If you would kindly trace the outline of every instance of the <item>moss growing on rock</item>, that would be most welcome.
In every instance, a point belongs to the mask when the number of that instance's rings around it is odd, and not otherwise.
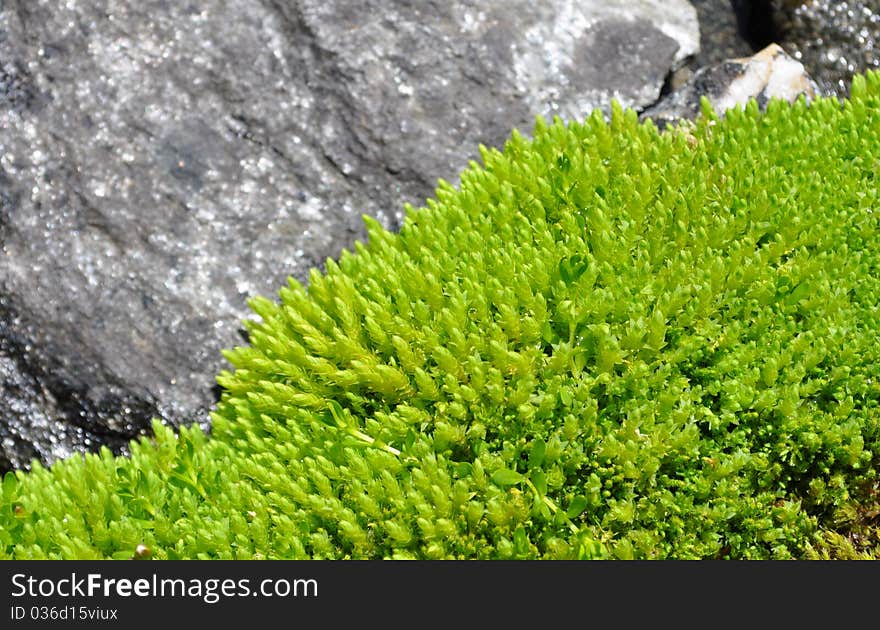
[[[538,122],[531,141],[515,132],[502,153],[490,149],[462,175],[459,189],[443,183],[425,209],[411,209],[398,235],[367,219],[369,240],[311,275],[308,290],[291,280],[278,301],[252,300],[261,322],[248,322],[250,345],[225,354],[235,370],[219,375],[224,391],[209,439],[194,427],[176,434],[157,424],[154,438],[133,445],[131,458],[89,455],[4,479],[0,517],[0,554],[9,557],[132,557],[140,544],[155,558],[590,558],[784,558],[822,555],[822,526],[853,505],[855,491],[876,483],[880,451],[880,190],[880,73],[856,78],[849,101],[772,102],[763,114],[754,102],[719,119],[707,107],[696,125],[663,133],[616,106],[609,122],[598,112],[582,123]]]

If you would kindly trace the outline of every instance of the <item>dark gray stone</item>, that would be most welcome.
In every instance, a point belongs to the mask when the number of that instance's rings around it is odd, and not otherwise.
[[[735,5],[731,0],[691,0],[698,17],[700,36],[699,51],[669,75],[663,89],[663,96],[678,89],[691,79],[696,71],[702,68],[718,64],[728,59],[749,56],[756,51],[741,32]]]
[[[788,53],[803,62],[808,71],[826,94],[844,96],[848,94],[853,74],[880,67],[880,0],[812,0],[808,1],[772,0],[773,16],[779,35],[779,42]]]
[[[530,132],[535,114],[580,118],[614,98],[640,109],[656,100],[667,73],[698,50],[697,15],[685,0],[447,2],[272,0],[203,3],[160,0],[7,0],[0,11],[0,450],[0,469],[25,467],[32,456],[46,463],[105,443],[119,453],[127,439],[144,431],[153,415],[171,424],[207,421],[216,393],[214,376],[224,365],[220,350],[241,343],[240,319],[247,316],[246,297],[273,294],[289,274],[303,281],[310,270],[363,236],[361,214],[369,214],[393,229],[401,220],[404,203],[422,204],[440,177],[450,180],[478,154],[478,143],[499,147],[514,126]]]
[[[694,68],[699,68],[720,63],[727,59],[745,57],[755,52],[752,46],[743,35],[740,30],[734,6],[731,0],[690,0],[697,12],[700,26],[700,51],[689,64]]]

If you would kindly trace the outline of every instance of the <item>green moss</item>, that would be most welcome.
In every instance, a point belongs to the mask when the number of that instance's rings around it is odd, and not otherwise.
[[[0,554],[9,557],[131,557],[141,544],[156,558],[248,557],[381,558],[776,558],[828,556],[852,539],[824,531],[858,508],[859,489],[876,487],[880,448],[880,202],[880,73],[856,78],[850,101],[772,102],[763,114],[754,102],[719,119],[707,107],[697,124],[663,133],[616,106],[608,123],[598,112],[582,123],[538,122],[531,142],[515,132],[502,153],[490,149],[462,175],[458,191],[443,182],[425,209],[409,209],[404,227],[394,235],[367,218],[369,241],[312,273],[307,290],[292,280],[277,302],[258,298],[250,303],[262,322],[248,322],[251,345],[225,353],[235,370],[219,375],[224,394],[213,417],[213,436],[155,426],[155,438],[134,445],[131,459],[89,455],[5,478],[0,513]]]

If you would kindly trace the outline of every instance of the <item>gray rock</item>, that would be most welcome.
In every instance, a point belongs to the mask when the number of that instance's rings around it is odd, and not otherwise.
[[[640,115],[643,120],[649,118],[661,127],[697,117],[701,110],[700,104],[702,95],[707,97],[716,113],[720,114],[732,107],[745,104],[753,97],[762,108],[774,97],[793,102],[801,95],[811,99],[820,94],[819,88],[806,72],[802,64],[785,53],[780,46],[773,44],[750,57],[726,60],[722,63],[700,69],[682,86],[665,97],[656,104],[644,110]]]
[[[214,377],[224,365],[220,349],[242,343],[239,333],[248,295],[273,295],[289,274],[305,282],[309,269],[363,238],[361,214],[371,214],[392,229],[400,223],[405,202],[421,205],[440,177],[451,181],[477,154],[478,143],[499,147],[514,126],[530,132],[535,114],[580,118],[615,98],[639,109],[656,100],[667,73],[697,51],[699,33],[693,8],[684,0],[452,2],[271,0],[203,3],[160,0],[7,0],[0,11],[0,436],[0,468],[25,467],[32,456],[46,463],[106,443],[119,453],[127,439],[144,431],[153,415],[171,424],[207,421],[216,393]]]
[[[741,33],[733,3],[729,0],[690,0],[697,12],[700,26],[700,49],[698,54],[694,56],[690,64],[694,68],[698,68],[723,62],[723,60],[748,56],[754,52],[751,46]]]
[[[676,69],[668,76],[662,93],[665,94],[679,88],[691,78],[695,71],[706,66],[719,63],[727,59],[752,55],[754,49],[741,33],[734,1],[728,0],[691,0],[698,17],[700,37],[699,51],[687,59],[685,63]]]
[[[826,94],[845,96],[848,92],[853,74],[880,67],[880,0],[811,0],[807,1],[773,0],[774,18],[780,33],[780,44],[797,59],[801,61]]]

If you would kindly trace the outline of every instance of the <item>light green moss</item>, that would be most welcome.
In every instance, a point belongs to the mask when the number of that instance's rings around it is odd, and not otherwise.
[[[292,280],[276,301],[256,299],[250,304],[263,321],[248,323],[251,345],[225,353],[235,370],[219,375],[225,393],[213,417],[213,435],[155,427],[155,439],[134,444],[131,458],[87,456],[5,479],[0,517],[0,553],[8,557],[129,557],[143,543],[154,557],[477,558],[777,558],[821,556],[829,547],[821,528],[876,480],[880,451],[880,202],[880,73],[856,78],[850,101],[774,102],[761,114],[754,102],[719,119],[707,108],[696,125],[663,133],[616,107],[609,123],[598,112],[582,123],[538,122],[531,141],[515,132],[503,151],[483,150],[483,164],[464,171],[458,190],[447,184],[394,235],[367,218],[369,239],[310,277],[308,290]]]

